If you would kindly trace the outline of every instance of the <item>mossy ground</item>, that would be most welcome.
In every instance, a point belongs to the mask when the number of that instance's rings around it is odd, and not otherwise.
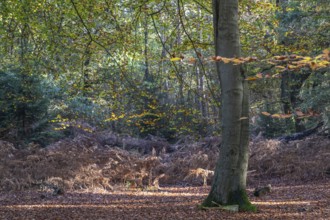
[[[256,206],[252,205],[249,199],[245,190],[241,189],[230,193],[229,196],[228,204],[238,204],[239,206],[239,210],[242,211],[256,212],[257,210]]]
[[[229,195],[228,203],[224,204],[220,201],[217,201],[211,192],[204,201],[203,200],[202,207],[216,207],[220,205],[239,205],[239,211],[250,212],[256,212],[257,210],[256,206],[253,205],[249,200],[247,194],[245,190],[236,190],[238,191],[231,192]]]

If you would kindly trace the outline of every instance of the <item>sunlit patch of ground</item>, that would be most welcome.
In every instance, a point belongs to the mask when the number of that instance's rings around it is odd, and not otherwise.
[[[318,183],[298,184],[288,186],[284,184],[272,187],[272,192],[268,195],[258,198],[252,196],[252,188],[249,189],[249,193],[252,203],[258,207],[258,213],[233,213],[217,210],[211,210],[205,211],[198,209],[198,206],[206,196],[209,190],[208,187],[165,187],[158,191],[143,191],[139,190],[106,192],[108,191],[78,192],[68,192],[63,195],[55,196],[42,192],[1,192],[0,197],[0,219],[114,219],[226,219],[330,219],[330,182],[323,181]]]

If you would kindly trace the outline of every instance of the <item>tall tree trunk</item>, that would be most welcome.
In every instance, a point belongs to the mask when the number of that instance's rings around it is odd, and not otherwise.
[[[83,86],[83,94],[84,96],[88,96],[88,94],[91,89],[90,74],[90,70],[89,66],[91,59],[92,54],[90,49],[92,42],[93,41],[89,41],[86,47],[84,55],[84,62],[82,68]]]
[[[293,112],[298,108],[302,101],[299,97],[300,92],[302,87],[304,83],[308,78],[310,76],[311,72],[304,73],[300,73],[286,71],[282,73],[281,84],[281,100],[283,108],[283,112],[286,114],[289,114]],[[298,118],[295,118],[294,122],[295,128],[295,132],[301,132],[305,130],[305,127],[302,120]],[[289,118],[288,120],[287,118],[287,124],[291,123]]]
[[[154,83],[153,76],[150,71],[149,64],[149,49],[148,51],[149,44],[149,24],[148,15],[146,12],[145,16],[144,25],[144,72],[144,81],[145,91],[147,92],[147,96],[145,97],[144,98],[144,108],[150,110],[150,108],[149,106],[152,100],[152,97],[155,92],[156,92],[155,89]],[[145,10],[147,10],[147,6],[144,7],[146,7]]]
[[[201,66],[205,64],[203,64],[200,59],[196,67],[196,74],[197,80],[196,78],[197,84],[198,108],[201,114],[202,120],[204,125],[206,123],[205,118],[206,120],[206,103],[204,91],[204,77],[203,66]],[[200,22],[197,25],[197,29],[199,33],[199,41],[202,42],[203,42],[203,35]],[[198,7],[198,13],[201,20],[203,18],[202,13],[202,12],[199,6]],[[201,55],[201,51],[199,50],[198,51]]]
[[[301,103],[299,96],[300,91],[305,81],[307,80],[311,73],[310,71],[306,73],[302,72],[300,69],[301,73],[290,71],[287,70],[282,73],[281,82],[281,100],[284,114],[289,114],[298,108]],[[295,118],[294,121],[295,132],[301,132],[305,130],[305,127],[302,120],[298,118]],[[289,0],[276,0],[276,6],[281,8],[281,13],[286,14],[287,12],[286,8]],[[289,38],[285,36],[285,31],[281,31],[279,40],[280,44],[286,46],[291,44],[287,42]],[[281,21],[279,25],[280,29],[284,29],[284,30],[288,29],[288,24],[281,19]],[[287,128],[292,122],[291,119],[286,119]]]
[[[237,204],[240,210],[255,211],[255,207],[249,202],[246,192],[246,180],[248,161],[248,141],[249,137],[248,104],[248,91],[243,70],[239,65],[227,64],[220,62],[217,65],[217,72],[220,76],[221,86],[222,118],[222,141],[220,149],[220,156],[216,168],[211,190],[208,196],[203,202],[203,206],[216,206],[216,204],[226,205]],[[240,47],[238,21],[238,0],[213,0],[214,31],[216,55],[231,58],[240,56]]]
[[[184,106],[185,102],[184,92],[183,75],[183,70],[182,66],[178,66],[177,70],[178,70],[177,76],[179,77],[178,84],[179,82],[179,85],[177,97],[177,103],[180,107]],[[180,13],[180,1],[178,0],[177,3],[177,13],[178,15],[177,20],[177,24],[178,24],[175,42],[175,47],[179,47],[182,43],[182,26],[180,18],[179,19]],[[183,114],[182,116],[185,120],[185,116]],[[179,117],[181,117],[180,115]]]
[[[148,26],[148,17],[147,12],[145,16],[144,27],[144,50],[145,66],[145,71],[144,80],[148,82],[152,80],[150,78],[149,67],[148,50],[148,39],[149,35]]]

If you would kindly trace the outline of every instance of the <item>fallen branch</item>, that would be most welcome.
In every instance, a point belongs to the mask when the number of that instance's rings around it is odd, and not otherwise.
[[[300,132],[293,134],[285,136],[283,136],[277,139],[280,141],[289,142],[289,141],[300,140],[317,132],[318,128],[322,126],[323,126],[323,122],[320,122],[318,125],[313,128]]]

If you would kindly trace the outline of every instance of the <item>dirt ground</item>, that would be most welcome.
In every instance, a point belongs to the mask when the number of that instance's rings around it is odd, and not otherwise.
[[[254,187],[250,186],[248,191],[252,202],[258,207],[258,213],[236,213],[220,210],[200,210],[198,206],[206,196],[210,187],[163,187],[158,191],[126,190],[118,190],[110,191],[100,190],[76,192],[67,192],[62,195],[54,196],[50,193],[38,191],[2,192],[0,195],[0,219],[6,219],[10,220],[19,219],[96,219],[177,219],[289,219],[309,219],[313,220],[330,219],[330,182],[325,180],[319,182],[299,183],[293,184],[277,183],[273,183],[272,189],[271,193],[260,198],[252,196]]]

